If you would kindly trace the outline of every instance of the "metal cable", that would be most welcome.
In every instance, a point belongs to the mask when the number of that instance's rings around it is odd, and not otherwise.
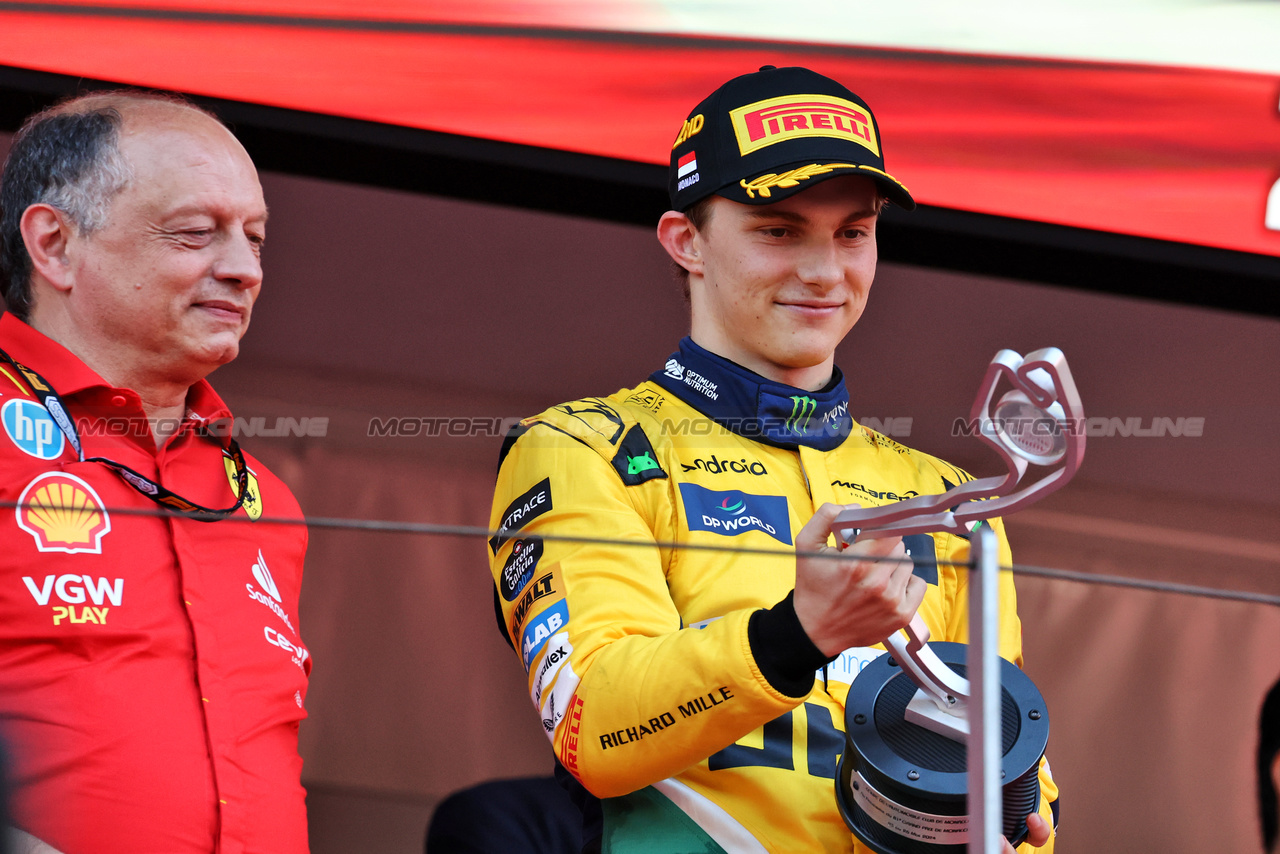
[[[1013,563],[999,568],[1017,575],[1088,584],[1094,584],[1275,606],[1280,606],[1280,595],[1226,589],[1154,580],[1107,575]],[[309,528],[472,538],[517,537],[521,531],[506,529],[496,530],[478,526],[314,516],[302,518],[264,516],[256,520],[239,517],[224,518],[220,523],[304,525]],[[825,552],[651,540],[629,540],[620,538],[539,533],[542,540],[594,545],[735,553],[790,559],[801,557],[818,557],[835,560],[867,560],[913,562],[912,558],[879,557],[871,558]],[[201,519],[199,514],[187,514],[163,508],[109,508],[104,508],[106,513],[130,516],[182,517]],[[940,566],[969,566],[969,562],[959,562],[940,559],[933,562]],[[32,505],[0,500],[0,508],[17,508]]]
[[[1016,564],[1006,567],[1015,574],[1064,581],[1122,587],[1168,593],[1179,594],[1276,606],[1280,606],[1280,595],[1240,591],[1163,581],[1097,574],[1068,570]]]

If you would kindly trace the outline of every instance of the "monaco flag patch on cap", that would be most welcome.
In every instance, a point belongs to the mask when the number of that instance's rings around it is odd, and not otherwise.
[[[690,151],[678,160],[678,177],[682,178],[691,173],[697,170],[696,151]]]

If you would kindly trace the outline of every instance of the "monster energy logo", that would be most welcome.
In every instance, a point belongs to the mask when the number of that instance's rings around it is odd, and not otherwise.
[[[812,398],[805,396],[792,396],[793,408],[790,415],[784,423],[784,430],[798,434],[803,434],[807,429],[808,423],[816,408],[816,401]]]

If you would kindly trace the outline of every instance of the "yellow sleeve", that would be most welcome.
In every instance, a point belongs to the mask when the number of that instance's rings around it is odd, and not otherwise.
[[[702,628],[684,627],[666,586],[666,568],[673,557],[654,543],[675,536],[669,479],[659,476],[629,487],[596,448],[548,424],[534,424],[512,447],[500,470],[490,527],[520,529],[514,536],[490,540],[491,566],[506,628],[526,670],[531,698],[561,763],[596,797],[617,797],[678,773],[797,705],[802,699],[779,694],[762,676],[751,654],[746,631],[751,609],[734,611]],[[620,539],[636,543],[635,547],[543,538],[550,535]],[[611,749],[628,743],[626,752]]]
[[[1021,854],[1033,854],[1038,851],[1042,854],[1052,854],[1055,846],[1058,816],[1058,788],[1052,776],[1049,764],[1046,758],[1042,756],[1038,773],[1041,789],[1041,796],[1038,809],[1039,814],[1046,820],[1053,829],[1053,833],[1046,845],[1036,849],[1027,843],[1018,846],[1017,851]]]
[[[999,648],[1000,656],[1022,668],[1023,662],[1021,644],[1021,624],[1017,611],[1017,602],[1013,574],[1008,571],[1000,571],[998,587],[999,609]],[[969,588],[969,574],[967,569],[960,567],[956,569],[958,581],[954,600],[955,604],[948,626],[947,637],[938,639],[964,643],[968,643],[970,622],[968,606]],[[1011,552],[1001,518],[988,520],[997,534],[998,548],[998,565],[1008,567],[1012,561]],[[969,541],[956,537],[951,537],[954,547],[947,552],[947,559],[956,563],[964,563],[970,559]]]

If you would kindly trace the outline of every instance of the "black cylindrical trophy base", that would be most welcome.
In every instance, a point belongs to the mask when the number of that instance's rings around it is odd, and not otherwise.
[[[905,720],[906,707],[918,689],[890,655],[883,655],[862,670],[851,687],[845,704],[846,747],[840,761],[836,783],[837,802],[843,818],[858,839],[879,854],[964,854],[968,840],[966,745]],[[1029,677],[1013,664],[1001,658],[1003,833],[1015,845],[1026,837],[1025,817],[1037,808],[1039,797],[1038,765],[1047,742],[1049,721],[1043,697]],[[936,655],[959,674],[965,675],[966,644],[941,642],[929,644]]]

